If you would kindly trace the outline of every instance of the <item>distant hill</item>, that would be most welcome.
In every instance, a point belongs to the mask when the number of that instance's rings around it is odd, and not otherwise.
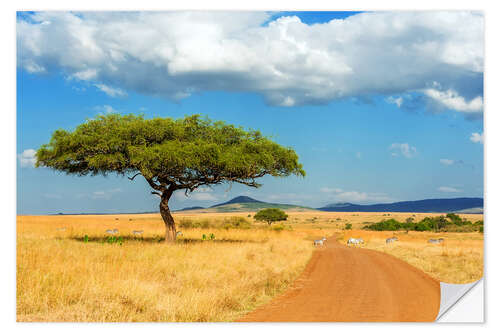
[[[183,211],[190,210],[205,209],[205,207],[199,206],[191,206],[193,207],[188,207],[177,210],[175,211]]]
[[[451,199],[431,199],[412,201],[405,201],[383,204],[377,204],[365,205],[346,203],[336,203],[327,205],[317,209],[322,211],[343,212],[416,212],[429,213],[433,212],[438,213],[459,212],[466,213],[483,213],[483,198],[453,198]]]
[[[209,212],[231,212],[252,211],[256,211],[267,208],[277,208],[285,210],[305,211],[314,209],[308,207],[288,204],[269,203],[257,200],[247,196],[238,196],[226,202],[214,205],[207,208],[199,207],[194,207],[186,208],[177,211],[186,211]]]
[[[266,202],[259,201],[247,196],[238,196],[226,202],[218,204],[211,206],[211,208],[227,205],[232,204],[255,203],[264,203]]]

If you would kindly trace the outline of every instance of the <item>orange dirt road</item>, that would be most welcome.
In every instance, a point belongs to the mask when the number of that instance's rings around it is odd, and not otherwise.
[[[242,322],[364,322],[387,322],[392,321],[407,322],[434,321],[438,315],[440,304],[440,283],[418,269],[392,256],[372,250],[343,246],[332,238],[327,241],[325,246],[315,251],[305,270],[296,282],[282,295],[238,320]]]

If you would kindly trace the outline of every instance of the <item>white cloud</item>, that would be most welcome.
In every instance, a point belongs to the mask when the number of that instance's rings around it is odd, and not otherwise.
[[[390,202],[394,200],[384,193],[374,193],[355,191],[345,191],[339,188],[334,188],[324,187],[319,190],[324,193],[324,197],[325,195],[329,201],[330,200],[337,202],[365,203],[375,203]]]
[[[190,200],[199,201],[213,201],[218,200],[218,197],[214,194],[212,189],[207,187],[202,187],[204,188],[198,188],[196,189],[191,193],[188,192],[186,197],[185,191],[180,190],[175,192],[174,193],[173,195],[177,200],[182,201]]]
[[[335,195],[334,197],[336,201],[348,202],[355,203],[375,203],[390,202],[393,200],[384,193],[372,193],[353,191],[347,191]]]
[[[392,96],[388,96],[390,97],[386,98],[386,101],[391,104],[395,104],[399,107],[398,108],[403,104],[403,99],[402,97],[398,97],[396,98]]]
[[[412,146],[411,146],[407,143],[394,143],[388,148],[391,150],[395,150],[396,152],[393,151],[391,154],[393,156],[398,156],[398,153],[400,153],[407,158],[411,158],[415,156],[417,152],[416,148]]]
[[[334,188],[324,187],[320,189],[321,192],[326,193],[339,193],[343,192],[343,190],[339,188]]]
[[[481,13],[460,11],[370,12],[354,15],[344,19],[310,25],[305,24],[296,16],[283,17],[270,21],[271,13],[259,12],[170,11],[166,12],[39,12],[17,21],[18,65],[33,73],[63,71],[69,77],[90,82],[112,97],[123,96],[129,91],[175,99],[185,98],[196,92],[221,90],[254,92],[263,95],[269,104],[286,106],[327,103],[336,99],[377,94],[396,96],[411,92],[417,92],[450,108],[465,112],[478,112],[482,105],[483,47],[484,19]],[[391,101],[402,107],[403,99],[395,96]],[[432,82],[439,82],[439,89],[433,86]]]
[[[444,165],[452,165],[454,164],[454,160],[446,159],[440,159],[440,163]]]
[[[114,113],[119,112],[111,106],[109,105],[103,105],[101,106],[95,106],[94,109],[98,111],[101,111],[105,113]]]
[[[479,143],[483,144],[484,142],[484,137],[483,133],[472,133],[470,139],[471,141],[475,143]]]
[[[454,188],[455,187],[442,186],[437,189],[437,190],[441,192],[450,193],[457,193],[462,192],[462,190]]]
[[[477,96],[473,98],[469,101],[466,101],[464,97],[459,95],[455,90],[449,89],[445,91],[441,91],[434,89],[423,89],[424,94],[440,104],[446,108],[454,110],[468,113],[477,112],[481,112],[483,109],[483,100],[481,96]]]
[[[90,196],[91,199],[100,200],[109,200],[117,193],[119,193],[123,191],[119,188],[114,188],[116,189],[105,190],[97,191],[93,192]]]
[[[20,162],[20,166],[23,167],[34,167],[36,162],[36,151],[33,149],[26,149],[20,154],[18,154],[18,158]]]
[[[108,96],[113,97],[123,97],[127,95],[122,89],[116,88],[111,87],[104,84],[94,84],[97,88],[107,94]]]

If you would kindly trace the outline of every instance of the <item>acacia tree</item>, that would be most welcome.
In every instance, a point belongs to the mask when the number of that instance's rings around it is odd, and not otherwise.
[[[130,181],[141,175],[153,189],[151,193],[160,196],[160,212],[166,227],[165,241],[174,241],[176,237],[175,222],[170,212],[169,201],[175,191],[184,190],[186,195],[199,187],[234,182],[257,188],[262,185],[255,180],[266,175],[281,177],[292,175],[306,176],[297,155],[293,149],[284,147],[263,136],[259,131],[247,130],[219,121],[215,121],[195,115],[179,119],[165,118],[146,119],[142,116],[110,114],[88,120],[71,131],[59,129],[54,132],[49,143],[41,146],[36,153],[37,160],[36,167],[45,166],[68,174],[85,175],[106,175],[112,173],[129,176]]]

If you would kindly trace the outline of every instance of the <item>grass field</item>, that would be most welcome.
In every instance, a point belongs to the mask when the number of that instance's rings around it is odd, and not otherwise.
[[[265,223],[254,223],[250,217],[255,213],[176,213],[175,218],[179,225],[197,224],[197,228],[180,228],[183,234],[175,245],[160,242],[164,233],[163,222],[158,214],[124,215],[50,216],[19,216],[17,222],[17,321],[230,321],[264,303],[285,290],[302,271],[314,250],[311,240],[335,235],[342,243],[349,237],[363,237],[366,242],[364,247],[388,253],[408,262],[444,282],[461,283],[473,281],[483,275],[483,233],[450,233],[438,234],[423,232],[398,233],[399,243],[385,245],[385,239],[394,233],[360,230],[366,223],[377,222],[384,218],[404,219],[411,216],[417,219],[438,214],[379,213],[337,213],[313,212],[289,212],[289,218],[279,231],[269,229]],[[108,243],[105,229],[119,229],[122,243]],[[224,228],[228,220],[237,219],[249,221],[240,229]],[[428,244],[427,239],[445,237],[445,243],[438,245]],[[460,215],[472,221],[482,220],[483,215]],[[202,240],[203,235],[214,234],[215,240]],[[141,236],[132,236],[132,230],[144,230]],[[344,230],[346,223],[352,224],[353,230]]]

